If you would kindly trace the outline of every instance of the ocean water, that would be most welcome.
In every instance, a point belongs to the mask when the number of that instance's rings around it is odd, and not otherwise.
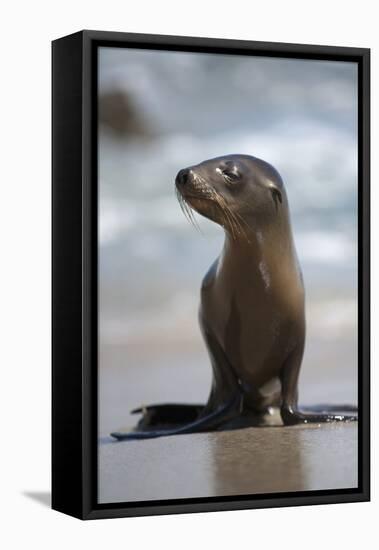
[[[354,398],[356,393],[357,289],[357,66],[353,63],[283,59],[101,48],[99,63],[99,98],[126,97],[132,123],[121,131],[112,124],[112,115],[101,122],[99,129],[99,243],[100,369],[117,368],[129,389],[133,369],[145,369],[139,374],[182,363],[195,372],[198,367],[208,373],[209,368],[197,324],[197,312],[201,279],[222,248],[223,229],[197,215],[201,233],[196,232],[183,216],[175,196],[174,179],[179,169],[212,157],[233,153],[251,154],[272,163],[283,177],[288,195],[295,241],[306,285],[308,335],[304,361],[309,373],[308,382],[314,380],[320,365],[329,365],[331,371],[322,378],[324,386],[319,391],[320,398],[330,373],[344,372],[343,391],[335,387],[336,394]],[[116,390],[110,381],[103,395],[103,409],[105,417]],[[139,396],[130,392],[121,403],[123,408],[132,407]],[[159,374],[149,394],[160,400]],[[201,385],[205,380],[196,377],[191,382]]]

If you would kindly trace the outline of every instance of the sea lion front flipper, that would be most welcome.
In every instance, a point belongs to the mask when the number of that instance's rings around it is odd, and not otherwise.
[[[345,403],[342,405],[331,405],[325,404],[311,405],[310,407],[306,407],[304,408],[308,411],[319,412],[329,413],[327,412],[358,412],[358,406]]]
[[[338,405],[332,404],[316,404],[318,405],[304,406],[305,412],[316,413],[323,413],[327,414],[332,413],[341,413],[352,412],[357,413],[359,408],[355,405],[349,404],[342,404]]]
[[[320,406],[310,407],[305,411],[300,411],[298,407],[298,379],[303,353],[304,343],[302,340],[287,359],[281,370],[280,378],[282,386],[282,403],[280,411],[282,420],[284,425],[291,425],[313,423],[346,422],[358,421],[358,414],[344,414],[343,411],[347,412],[352,411],[356,412],[358,410],[349,404],[344,410],[343,405],[337,406]]]
[[[314,413],[306,411],[300,411],[296,409],[288,409],[281,408],[281,415],[284,425],[291,425],[313,423],[347,422],[358,421],[358,416],[356,415],[337,414],[333,412],[327,413]]]

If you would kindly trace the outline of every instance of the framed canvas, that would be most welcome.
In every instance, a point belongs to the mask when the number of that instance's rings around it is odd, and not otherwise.
[[[369,49],[85,31],[53,41],[53,293],[52,508],[82,519],[364,501],[369,500],[369,429]]]

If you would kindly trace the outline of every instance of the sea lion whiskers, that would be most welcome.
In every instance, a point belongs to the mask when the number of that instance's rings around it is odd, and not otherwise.
[[[238,214],[233,212],[228,205],[223,196],[214,189],[209,187],[209,186],[205,179],[199,174],[195,174],[193,175],[195,182],[198,181],[201,185],[201,191],[206,190],[207,194],[210,199],[214,198],[218,204],[220,208],[223,215],[224,220],[227,220],[231,228],[233,239],[236,239],[234,231],[237,231],[237,233],[242,233],[248,241],[246,233],[243,229],[240,222],[237,218],[236,214]],[[242,221],[249,227],[247,223],[243,219],[239,214],[238,216]]]
[[[233,217],[231,212],[225,201],[222,196],[217,193],[215,193],[215,199],[221,210],[224,222],[226,222],[226,224],[225,225],[230,227],[232,235],[233,240],[236,240],[235,230],[238,234],[239,233],[238,229],[238,225]]]
[[[189,207],[185,201],[181,193],[176,188],[176,196],[178,200],[180,208],[183,213],[185,217],[189,222],[192,226],[193,223],[189,213]]]
[[[202,234],[202,232],[194,216],[192,209],[178,189],[176,189],[176,193],[179,204],[184,215],[191,225]]]
[[[206,191],[207,198],[215,201],[218,205],[221,211],[223,219],[225,225],[229,225],[231,230],[233,239],[236,239],[235,232],[236,230],[238,234],[241,229],[239,222],[233,215],[225,200],[215,189],[211,188],[203,177],[199,174],[194,173],[194,178],[196,183],[197,180],[200,183],[202,192]]]
[[[249,244],[251,244],[251,242],[249,238],[248,239],[248,234],[244,230],[242,226],[243,223],[250,231],[251,227],[248,223],[239,212],[235,211],[231,211],[231,209],[226,205],[227,209],[228,208],[230,213],[236,218],[238,218],[239,226],[240,229]],[[248,207],[252,207],[245,201],[240,200],[240,204],[242,204]]]
[[[234,212],[235,216],[239,217],[240,223],[243,222],[249,230],[250,228],[250,227],[248,223],[246,221],[241,215],[239,212]],[[245,236],[248,243],[251,244],[251,242],[248,237],[246,232],[244,231]],[[241,229],[242,231],[242,227],[241,225]]]
[[[205,179],[199,174],[193,173],[193,178],[195,185],[200,182],[200,186],[197,186],[197,188],[201,193],[203,197],[203,198],[207,198],[211,199],[213,195],[214,191],[209,185]]]
[[[236,227],[237,233],[240,234],[249,242],[246,231],[244,229],[241,222],[243,222],[249,227],[248,225],[242,217],[238,212],[233,212],[225,200],[220,194],[216,193],[219,199],[219,203],[221,208],[224,213],[227,213],[230,220],[230,224]],[[233,237],[235,241],[235,236],[233,233]]]
[[[232,211],[223,196],[210,186],[204,178],[199,174],[193,174],[193,178],[198,196],[192,197],[201,200],[207,200],[215,202],[218,206],[221,212],[224,227],[229,227],[233,240],[237,240],[238,235],[241,235],[248,242],[250,242],[246,232],[242,226],[242,222],[248,225],[238,213]],[[199,225],[198,225],[193,212],[193,208],[184,195],[177,189],[175,190],[182,210],[188,220],[197,230],[201,232]]]

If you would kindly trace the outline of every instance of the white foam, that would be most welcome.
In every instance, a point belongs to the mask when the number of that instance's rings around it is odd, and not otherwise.
[[[296,246],[298,252],[300,263],[309,261],[313,262],[328,263],[335,264],[354,261],[356,257],[357,253],[355,244],[349,236],[341,232],[321,231],[310,231],[308,232],[300,232],[295,236]]]

